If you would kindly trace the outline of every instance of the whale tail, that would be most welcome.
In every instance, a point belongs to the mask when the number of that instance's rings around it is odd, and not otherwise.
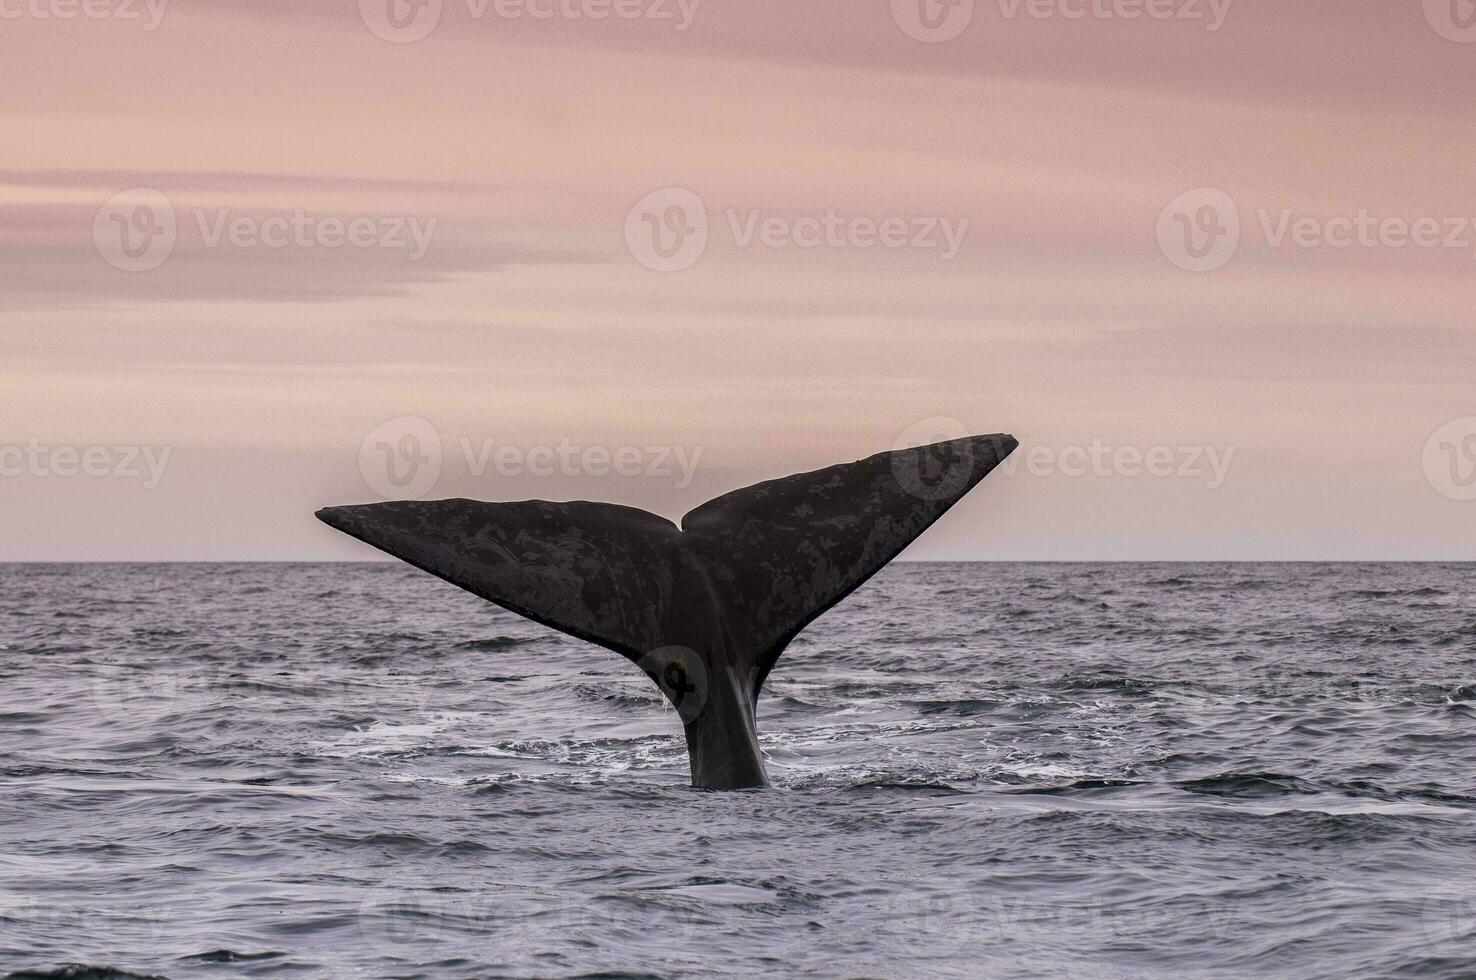
[[[324,508],[319,520],[511,611],[619,653],[639,665],[675,705],[687,735],[694,785],[719,789],[766,785],[754,718],[758,695],[770,671],[794,635],[882,568],[997,466],[1018,444],[1001,433],[898,450],[736,490],[708,501],[684,516],[681,526],[635,508],[583,501],[491,503],[467,500],[406,501]]]

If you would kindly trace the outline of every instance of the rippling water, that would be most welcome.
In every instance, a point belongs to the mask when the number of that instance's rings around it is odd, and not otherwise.
[[[774,789],[731,794],[691,790],[679,722],[652,684],[618,656],[553,633],[401,565],[0,566],[0,969],[60,977],[69,963],[159,976],[416,976],[753,973],[832,975],[1461,976],[1476,966],[1476,565],[893,565],[799,637],[771,675],[758,716]]]

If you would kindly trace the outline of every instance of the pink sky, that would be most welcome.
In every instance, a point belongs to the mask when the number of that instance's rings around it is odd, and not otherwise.
[[[618,500],[674,517],[727,488],[892,448],[923,433],[1012,431],[1023,442],[1012,471],[995,475],[908,553],[911,558],[1476,558],[1476,7],[1467,0],[984,0],[947,8],[931,0],[495,0],[223,2],[88,0],[0,0],[3,151],[0,164],[0,560],[345,558],[372,554],[313,521],[317,506],[381,499],[385,446],[421,460],[425,496]],[[647,222],[693,199],[708,229],[674,271],[655,271]],[[162,253],[129,257],[117,226],[163,200],[176,226]],[[886,221],[908,231],[898,248],[876,242]],[[799,247],[829,214],[836,238]],[[627,474],[599,463],[626,447]]]

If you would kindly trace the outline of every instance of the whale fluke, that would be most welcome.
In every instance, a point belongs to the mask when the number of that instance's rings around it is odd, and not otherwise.
[[[1014,438],[1000,433],[881,453],[859,461],[760,483],[716,497],[684,515],[682,526],[635,508],[586,501],[493,503],[467,500],[406,501],[326,508],[316,513],[320,521],[529,619],[615,651],[639,665],[675,705],[687,736],[693,785],[717,790],[767,785],[755,724],[756,702],[765,679],[792,637],[876,573],[987,475],[1018,445]]]

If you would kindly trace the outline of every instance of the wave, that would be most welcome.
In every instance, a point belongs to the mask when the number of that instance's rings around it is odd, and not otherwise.
[[[1187,792],[1225,797],[1246,798],[1257,798],[1293,795],[1315,795],[1325,790],[1308,781],[1293,775],[1270,772],[1249,772],[1245,773],[1224,773],[1202,778],[1175,781],[1172,785]]]
[[[179,957],[181,962],[194,962],[211,964],[252,962],[280,958],[285,953],[274,951],[268,951],[253,953],[245,953],[223,948]]]
[[[465,641],[455,644],[455,649],[485,652],[495,652],[512,649],[538,642],[540,638],[534,637],[514,637],[501,635],[499,636]]]
[[[6,974],[5,980],[168,980],[168,978],[154,974],[141,974],[109,966],[97,966],[84,964],[68,963],[56,967],[26,969]]]

